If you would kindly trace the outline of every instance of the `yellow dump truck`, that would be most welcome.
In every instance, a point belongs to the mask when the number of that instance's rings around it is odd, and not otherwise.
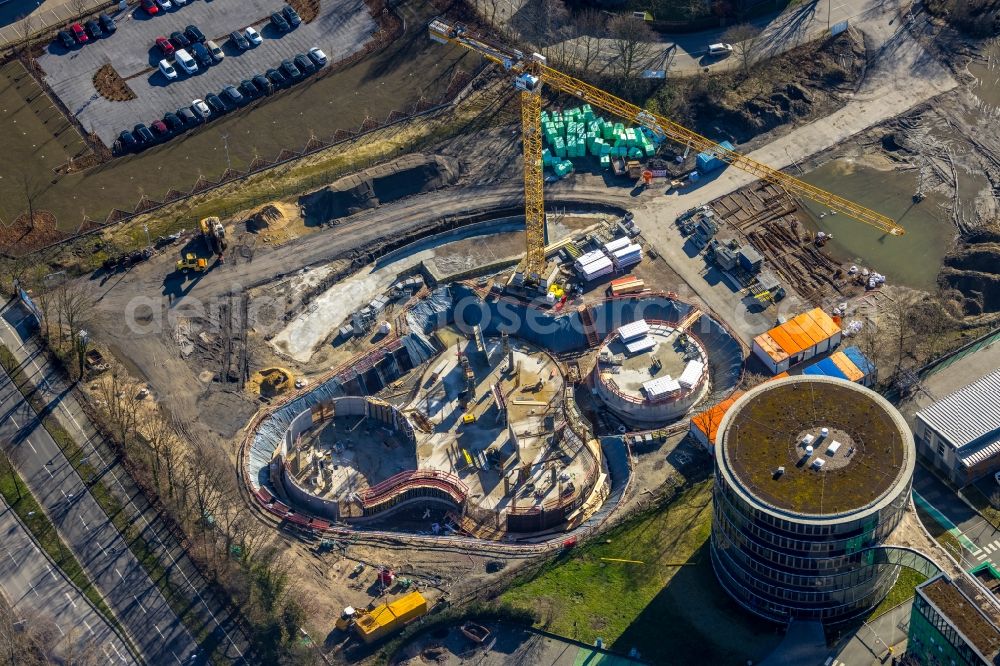
[[[413,591],[390,603],[382,604],[367,612],[361,612],[354,618],[353,627],[354,633],[366,644],[372,643],[389,634],[399,630],[405,625],[428,612],[427,600],[417,591]]]

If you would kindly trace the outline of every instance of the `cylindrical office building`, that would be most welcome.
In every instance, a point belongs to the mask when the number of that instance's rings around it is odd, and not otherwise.
[[[711,557],[717,578],[730,595],[748,610],[775,622],[803,619],[835,622],[853,617],[879,604],[895,581],[898,567],[878,562],[869,548],[883,543],[901,519],[909,496],[916,455],[912,435],[901,415],[886,400],[871,390],[839,379],[797,376],[765,383],[742,396],[724,415],[717,438]]]

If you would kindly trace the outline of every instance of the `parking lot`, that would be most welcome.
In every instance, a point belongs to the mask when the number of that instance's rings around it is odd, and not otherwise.
[[[167,13],[150,17],[138,8],[114,16],[119,26],[114,34],[69,50],[57,43],[52,43],[38,61],[51,88],[85,128],[97,134],[110,147],[120,132],[142,122],[147,124],[210,93],[217,93],[227,85],[235,85],[315,46],[323,50],[331,62],[336,62],[362,48],[377,27],[362,0],[343,0],[322,3],[319,16],[310,24],[303,23],[290,32],[280,33],[270,25],[269,15],[285,6],[281,0],[189,0],[186,6],[176,6]],[[222,62],[188,76],[178,67],[179,79],[170,82],[155,68],[162,56],[155,46],[156,36],[167,36],[193,24],[222,48],[226,55]],[[123,102],[108,101],[96,92],[92,80],[94,73],[104,63],[111,63],[136,95],[136,99]],[[263,37],[263,43],[241,53],[228,38],[228,33],[254,25]]]

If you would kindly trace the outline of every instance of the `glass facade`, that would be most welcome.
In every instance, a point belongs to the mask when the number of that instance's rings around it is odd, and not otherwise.
[[[785,622],[791,619],[807,619],[834,622],[852,617],[877,605],[892,586],[898,574],[898,566],[875,558],[868,548],[881,544],[902,519],[910,489],[909,481],[895,489],[897,495],[879,509],[845,516],[839,520],[816,520],[809,517],[781,516],[750,504],[728,484],[726,477],[717,469],[714,490],[711,554],[717,578],[735,599],[751,611],[774,621]]]
[[[956,630],[950,621],[944,617],[918,592],[915,597],[911,611],[907,654],[916,658],[920,664],[928,666],[977,666],[987,664]]]

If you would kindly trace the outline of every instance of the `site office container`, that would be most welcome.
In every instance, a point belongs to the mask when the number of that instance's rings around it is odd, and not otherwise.
[[[842,334],[840,327],[821,308],[815,308],[769,330],[754,339],[753,350],[755,354],[774,374],[786,371],[792,366],[825,352],[839,344]]]

